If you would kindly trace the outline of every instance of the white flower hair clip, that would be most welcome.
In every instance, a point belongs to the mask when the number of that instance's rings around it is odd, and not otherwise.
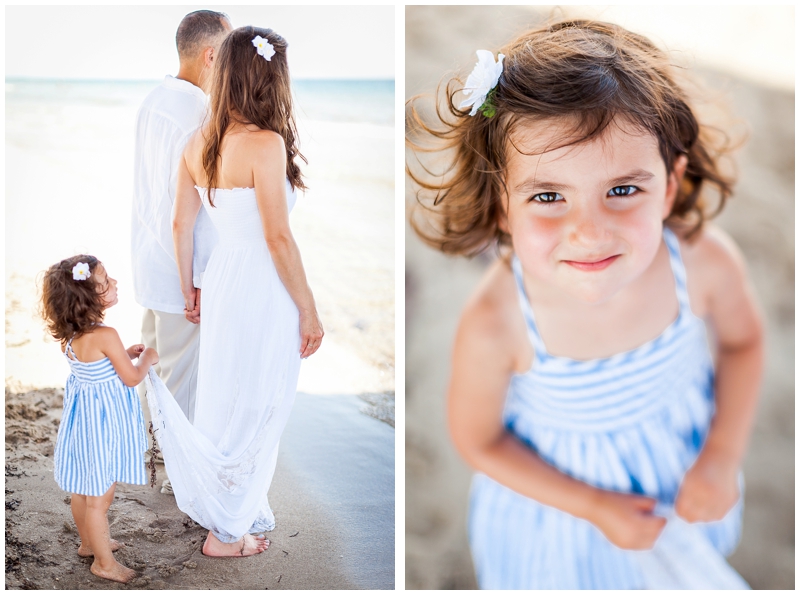
[[[86,280],[91,276],[90,269],[88,264],[79,262],[73,267],[72,271],[73,279],[77,281],[82,280]]]
[[[257,49],[257,53],[262,56],[263,56],[266,61],[271,61],[271,57],[276,53],[272,44],[271,44],[265,39],[258,35],[252,39],[252,43]]]
[[[502,73],[504,55],[499,53],[496,63],[492,52],[485,50],[477,50],[478,61],[466,82],[463,93],[469,96],[458,107],[462,109],[472,106],[469,116],[474,116],[480,111],[485,117],[493,117],[496,113],[496,109],[492,102],[491,93],[496,86]]]

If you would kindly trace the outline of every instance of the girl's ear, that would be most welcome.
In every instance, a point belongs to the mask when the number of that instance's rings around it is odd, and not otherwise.
[[[498,209],[497,224],[500,230],[505,233],[510,235],[508,223],[508,197],[503,197],[499,199],[500,205],[500,209]]]
[[[670,214],[675,201],[688,164],[688,158],[685,154],[681,154],[675,159],[672,170],[669,174],[666,191],[666,197],[662,219],[666,220]]]
[[[500,230],[504,233],[509,234],[507,213],[505,209],[501,209],[497,217],[497,224]]]

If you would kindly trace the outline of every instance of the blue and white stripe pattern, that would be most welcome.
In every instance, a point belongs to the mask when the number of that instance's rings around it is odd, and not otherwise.
[[[103,496],[116,481],[140,485],[148,483],[143,454],[147,449],[144,421],[139,398],[134,388],[125,386],[108,358],[88,363],[77,361],[69,340],[65,354],[72,370],[65,388],[64,409],[59,429],[54,453],[55,479],[60,488],[71,493],[92,496]]]
[[[575,478],[606,490],[649,495],[668,505],[673,504],[684,473],[691,466],[705,439],[714,409],[714,370],[704,323],[691,312],[678,240],[667,228],[664,232],[680,308],[678,318],[657,338],[633,350],[602,359],[581,361],[549,355],[540,336],[523,286],[521,266],[516,258],[512,261],[522,309],[535,353],[532,369],[511,379],[503,415],[507,430],[536,452],[543,460]],[[613,546],[592,524],[520,495],[479,473],[472,482],[469,526],[472,551],[480,588],[513,589],[611,589],[642,588],[644,584],[639,564],[631,552]],[[714,548],[727,556],[739,540],[742,500],[722,521],[700,525]]]

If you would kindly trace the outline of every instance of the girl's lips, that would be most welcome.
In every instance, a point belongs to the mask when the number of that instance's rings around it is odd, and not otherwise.
[[[607,258],[597,261],[590,262],[565,260],[564,262],[569,265],[580,270],[587,271],[597,271],[605,269],[613,263],[620,255],[614,255]]]

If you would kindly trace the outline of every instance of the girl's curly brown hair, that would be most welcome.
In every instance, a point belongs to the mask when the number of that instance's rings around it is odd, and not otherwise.
[[[48,332],[56,339],[63,343],[73,337],[77,338],[90,331],[103,320],[105,307],[103,298],[106,288],[99,283],[95,272],[101,263],[95,256],[81,254],[63,260],[52,266],[44,273],[40,305],[40,313],[45,322]],[[89,264],[90,276],[84,280],[74,280],[73,275],[73,267],[79,263]]]
[[[711,136],[711,130],[700,125],[666,55],[644,37],[613,24],[572,19],[532,29],[499,50],[505,57],[500,81],[488,96],[491,118],[484,115],[469,116],[469,109],[458,109],[455,97],[464,87],[458,77],[447,82],[443,108],[437,100],[435,125],[426,124],[415,104],[419,97],[412,98],[407,105],[407,143],[411,150],[422,153],[447,151],[448,159],[443,174],[437,175],[423,167],[424,173],[417,173],[407,165],[407,173],[419,187],[417,208],[412,212],[411,225],[426,243],[446,253],[474,255],[494,244],[509,245],[511,239],[498,225],[503,212],[504,180],[511,135],[519,126],[556,121],[564,125],[564,146],[581,143],[597,137],[616,119],[655,136],[668,172],[678,156],[684,154],[689,159],[685,175],[667,223],[688,228],[687,237],[700,230],[705,219],[719,212],[732,191],[732,181],[719,171],[718,158],[728,147]],[[709,214],[700,193],[709,184],[720,194],[716,210]]]

